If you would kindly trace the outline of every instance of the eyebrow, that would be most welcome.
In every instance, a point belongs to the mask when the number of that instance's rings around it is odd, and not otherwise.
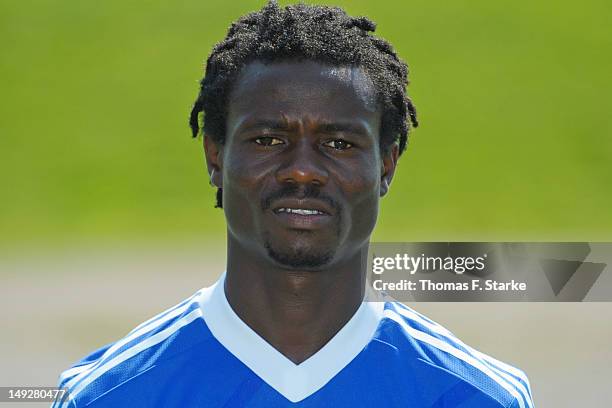
[[[261,129],[278,130],[287,130],[291,127],[288,122],[284,120],[268,119],[261,119],[254,121],[247,121],[243,123],[239,126],[238,130],[242,131],[243,130]]]
[[[342,132],[351,133],[359,135],[365,135],[369,134],[367,127],[360,124],[345,122],[327,122],[323,122],[318,124],[316,128],[318,132],[331,133]],[[288,130],[296,126],[295,124],[283,119],[259,119],[254,121],[248,121],[243,123],[238,127],[239,131],[259,129],[276,130]]]
[[[366,135],[369,133],[366,127],[362,125],[352,123],[342,122],[324,122],[317,127],[319,131],[328,133],[341,132],[351,133],[361,135]]]

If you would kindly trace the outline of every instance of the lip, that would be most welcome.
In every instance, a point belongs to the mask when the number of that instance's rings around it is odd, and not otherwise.
[[[318,200],[306,199],[282,199],[275,202],[271,209],[272,214],[280,223],[291,229],[304,230],[312,230],[324,227],[333,219],[334,211],[327,203]],[[301,214],[289,212],[278,212],[283,208],[299,209],[314,210],[320,212],[315,214]]]
[[[323,228],[331,223],[331,221],[335,218],[326,214],[320,214],[304,215],[300,214],[283,212],[277,213],[272,212],[272,214],[275,219],[275,223],[280,226],[292,230],[315,230]]]
[[[312,217],[329,216],[333,215],[334,211],[327,203],[319,200],[307,199],[280,199],[274,203],[274,204],[271,208],[272,212],[278,215],[286,214],[289,215],[295,215],[301,217]],[[304,215],[292,213],[279,213],[278,211],[283,208],[315,210],[323,214],[309,215]]]

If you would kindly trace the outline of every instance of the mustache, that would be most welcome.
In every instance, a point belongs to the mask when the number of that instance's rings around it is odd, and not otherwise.
[[[297,184],[287,184],[277,190],[270,193],[261,200],[261,208],[264,210],[270,209],[273,203],[277,200],[285,198],[306,199],[306,198],[317,199],[325,202],[339,213],[340,211],[340,205],[332,197],[325,193],[317,186],[310,184],[303,187]]]

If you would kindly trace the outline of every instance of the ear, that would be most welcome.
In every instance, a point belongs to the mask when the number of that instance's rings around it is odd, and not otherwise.
[[[223,164],[223,152],[222,145],[217,144],[210,135],[206,134],[204,136],[204,148],[207,168],[210,179],[211,185],[221,188],[223,184],[222,170]]]
[[[383,153],[382,159],[381,174],[380,193],[380,197],[383,197],[388,192],[391,181],[395,172],[396,167],[399,155],[399,147],[397,143],[394,143],[387,151],[386,153]]]

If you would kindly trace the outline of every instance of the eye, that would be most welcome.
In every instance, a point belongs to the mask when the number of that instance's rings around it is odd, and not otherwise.
[[[281,139],[271,136],[262,136],[254,139],[253,139],[255,143],[264,146],[271,146],[285,143]]]
[[[323,145],[338,150],[344,150],[349,149],[353,147],[353,144],[341,139],[335,139],[324,143]]]

